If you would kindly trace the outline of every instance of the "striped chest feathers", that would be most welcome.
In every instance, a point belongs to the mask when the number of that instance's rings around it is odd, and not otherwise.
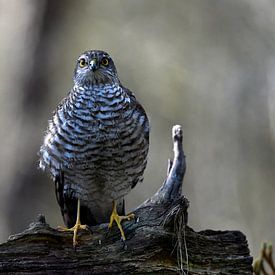
[[[49,129],[44,141],[44,162],[51,167],[61,165],[64,168],[72,168],[79,165],[83,166],[85,162],[88,166],[90,161],[94,161],[111,157],[114,158],[121,158],[123,153],[123,147],[129,151],[129,144],[132,144],[134,150],[138,148],[141,144],[143,139],[142,134],[145,121],[146,118],[136,110],[129,96],[120,86],[114,85],[105,85],[105,87],[96,87],[91,90],[80,88],[74,88],[66,99],[60,105],[55,113],[53,118],[49,125]]]

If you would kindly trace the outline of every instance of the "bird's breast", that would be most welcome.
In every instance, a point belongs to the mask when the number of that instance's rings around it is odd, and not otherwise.
[[[50,168],[50,171],[53,175],[58,174],[59,169],[64,170],[65,179],[69,183],[68,187],[77,190],[82,194],[98,194],[100,198],[104,193],[113,198],[122,196],[129,192],[133,183],[141,180],[146,164],[146,157],[148,149],[148,145],[144,133],[148,122],[144,114],[140,113],[126,93],[121,89],[116,88],[112,92],[104,91],[77,91],[71,94],[65,105],[58,109],[49,125],[49,129],[44,141],[42,148],[42,156],[41,164]]]

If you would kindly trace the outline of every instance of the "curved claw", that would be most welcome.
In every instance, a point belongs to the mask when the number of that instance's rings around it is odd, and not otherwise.
[[[128,215],[124,216],[119,216],[117,212],[116,206],[116,202],[114,200],[113,205],[113,210],[110,219],[109,226],[108,224],[108,229],[109,229],[113,226],[113,222],[115,221],[120,231],[121,235],[121,237],[124,243],[125,243],[126,239],[125,234],[122,227],[121,222],[124,220],[130,220],[135,218],[135,215],[132,213]]]

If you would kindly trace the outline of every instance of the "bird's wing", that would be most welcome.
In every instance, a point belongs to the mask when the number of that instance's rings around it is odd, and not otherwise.
[[[144,109],[137,99],[136,98],[133,92],[132,92],[128,89],[123,86],[124,91],[125,91],[130,98],[131,100],[131,104],[134,104],[137,111],[141,113],[145,118],[144,127],[144,136],[146,140],[148,143],[149,145],[149,133],[150,131],[149,120],[146,113]]]
[[[143,127],[144,139],[147,144],[148,148],[149,146],[149,135],[150,129],[149,120],[146,113],[144,109],[137,99],[136,98],[133,92],[132,92],[128,89],[124,87],[123,88],[124,90],[130,98],[131,100],[131,104],[135,105],[132,107],[137,110],[145,119],[143,125],[142,125]],[[132,189],[136,186],[139,181],[140,180],[137,180],[133,182],[131,187]]]
[[[59,175],[54,178],[55,186],[55,191],[57,200],[60,207],[62,216],[65,224],[68,228],[74,226],[76,220],[77,210],[77,199],[73,197],[72,198],[68,198],[64,193],[64,172],[60,170]]]

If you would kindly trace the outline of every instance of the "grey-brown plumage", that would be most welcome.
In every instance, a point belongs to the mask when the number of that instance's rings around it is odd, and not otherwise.
[[[149,143],[149,124],[145,111],[130,91],[121,85],[112,59],[105,51],[86,51],[78,59],[74,74],[74,86],[67,96],[59,105],[49,123],[47,132],[40,150],[40,168],[48,170],[54,179],[56,186],[56,194],[65,223],[69,228],[75,224],[76,216],[77,199],[81,200],[81,222],[88,225],[93,225],[108,221],[112,210],[112,201],[118,201],[118,212],[123,215],[124,209],[124,197],[138,182],[142,181],[145,167]]]

